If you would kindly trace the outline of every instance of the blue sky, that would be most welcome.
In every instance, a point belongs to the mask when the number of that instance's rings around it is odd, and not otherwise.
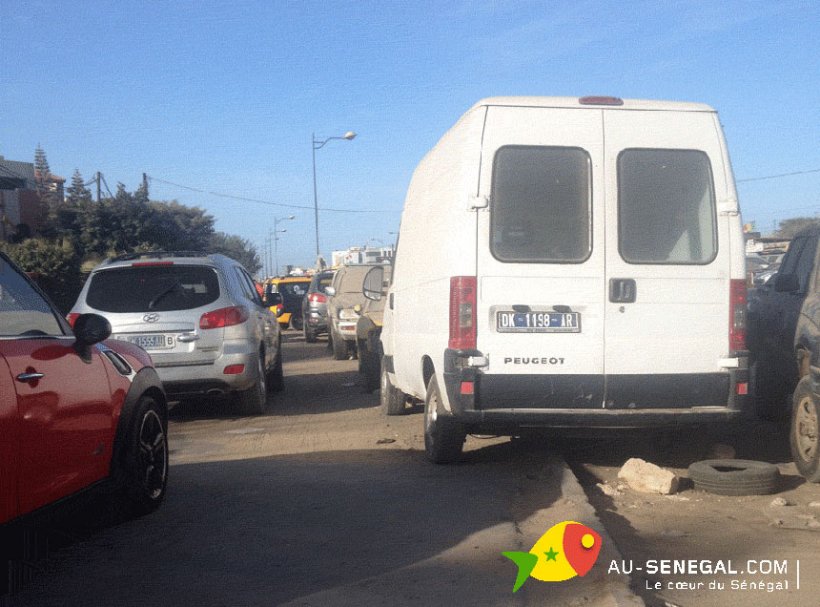
[[[0,156],[32,162],[37,144],[45,149],[52,171],[69,179],[76,168],[87,179],[100,170],[113,191],[119,181],[132,191],[148,173],[151,197],[201,207],[216,218],[216,229],[247,238],[262,252],[275,219],[294,214],[297,219],[280,223],[279,264],[312,265],[315,250],[311,140],[356,132],[354,141],[332,141],[316,153],[319,207],[352,212],[319,211],[322,254],[356,245],[390,243],[398,226],[405,192],[415,165],[462,113],[480,98],[498,95],[612,96],[705,102],[719,110],[729,144],[744,216],[766,232],[782,219],[820,214],[820,4],[816,0],[771,2],[416,1],[197,1],[149,2],[0,0]],[[292,208],[215,196],[219,193],[304,208]],[[772,179],[741,181],[797,172],[803,174]]]

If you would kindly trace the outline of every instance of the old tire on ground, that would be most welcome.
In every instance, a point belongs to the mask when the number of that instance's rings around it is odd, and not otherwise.
[[[337,333],[333,333],[332,338],[332,346],[333,358],[336,360],[347,360],[349,356],[349,350],[347,341]]]
[[[779,484],[780,476],[778,468],[772,464],[758,461],[735,459],[715,459],[696,462],[690,465],[688,469],[688,476],[693,481],[695,488],[716,494],[734,496],[770,494],[776,492]]]
[[[787,418],[790,408],[784,404],[787,394],[787,389],[782,379],[777,377],[772,368],[763,357],[759,357],[751,364],[751,371],[753,402],[754,413],[758,418],[769,421],[779,421]]]
[[[283,362],[281,340],[280,340],[277,359],[274,368],[269,373],[267,377],[267,391],[271,393],[277,392],[281,392],[284,388]]]
[[[408,409],[406,405],[407,400],[406,395],[392,385],[384,363],[384,357],[382,356],[380,367],[380,376],[379,380],[380,396],[380,403],[385,414],[389,416],[404,415],[408,413]]]
[[[169,466],[168,457],[167,420],[164,407],[150,396],[143,396],[136,407],[126,435],[119,476],[120,494],[130,513],[140,516],[156,510],[162,502],[166,493]]]
[[[433,374],[428,383],[424,414],[424,431],[425,449],[428,459],[436,464],[451,463],[456,461],[460,458],[467,433],[462,425],[446,415],[442,415],[441,397],[436,376]]]
[[[818,420],[820,416],[820,403],[812,391],[810,376],[806,375],[799,383],[793,397],[793,407],[790,434],[790,441],[792,456],[799,472],[809,481],[815,483],[820,483],[820,447],[818,433]]]
[[[242,412],[247,414],[254,415],[262,414],[265,412],[267,403],[267,387],[266,377],[262,355],[259,353],[256,358],[257,380],[250,389],[237,393],[236,398],[237,403]]]

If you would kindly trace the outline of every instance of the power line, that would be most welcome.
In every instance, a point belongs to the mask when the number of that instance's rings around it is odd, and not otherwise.
[[[800,171],[795,172],[773,175],[760,177],[740,179],[736,180],[737,183],[758,181],[767,180],[785,177],[816,173],[820,172],[820,169],[814,169],[810,170]]]
[[[206,190],[176,183],[158,178],[148,175],[148,179],[153,182],[157,182],[195,192],[223,198],[268,205],[273,206],[289,208],[314,210],[314,206],[280,203],[259,199],[244,197]],[[326,212],[349,213],[394,213],[396,211],[363,209],[361,210],[347,209],[321,208],[319,209]]]

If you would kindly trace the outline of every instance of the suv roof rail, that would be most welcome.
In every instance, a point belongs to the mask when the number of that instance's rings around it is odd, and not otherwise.
[[[145,252],[137,252],[124,254],[116,256],[107,260],[109,263],[113,262],[149,258],[184,257],[208,257],[210,254],[203,251],[147,251]]]

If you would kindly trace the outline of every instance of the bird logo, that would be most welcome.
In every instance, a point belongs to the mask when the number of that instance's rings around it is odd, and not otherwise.
[[[501,553],[519,566],[517,576],[512,592],[517,592],[530,576],[545,582],[558,582],[567,580],[577,576],[584,576],[591,569],[598,557],[602,543],[601,536],[591,528],[574,521],[563,521],[550,528],[538,539],[529,552],[509,551]]]

